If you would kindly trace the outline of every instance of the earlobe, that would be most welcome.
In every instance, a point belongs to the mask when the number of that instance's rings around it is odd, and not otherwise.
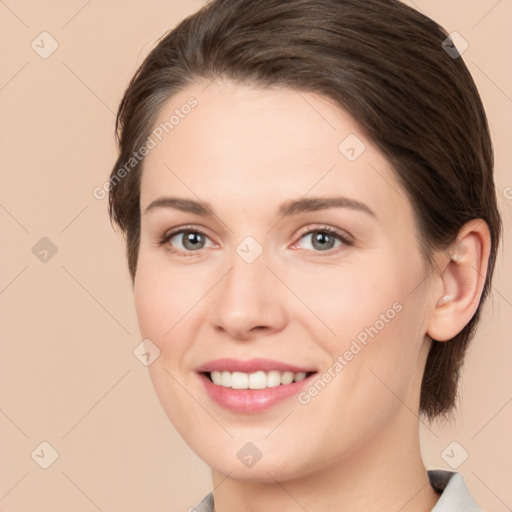
[[[435,302],[428,322],[427,333],[432,339],[439,341],[446,341],[451,339],[459,333],[471,319],[478,307],[486,278],[490,249],[490,232],[486,222],[481,219],[473,219],[464,225],[460,231],[456,240],[445,254],[441,262],[440,273],[438,277],[442,282],[441,293],[434,298]]]

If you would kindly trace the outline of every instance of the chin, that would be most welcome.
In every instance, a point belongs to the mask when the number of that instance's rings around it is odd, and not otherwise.
[[[242,481],[246,481],[262,483],[274,483],[277,481],[283,482],[301,477],[308,466],[305,461],[302,465],[296,466],[301,462],[296,460],[296,456],[291,453],[287,456],[282,454],[278,456],[274,452],[266,456],[262,454],[260,460],[244,461],[244,453],[240,454],[240,450],[233,450],[233,456],[226,452],[219,458],[219,450],[218,448],[207,454],[195,452],[212,470],[227,476],[231,479]],[[290,466],[290,460],[294,460],[294,466]]]

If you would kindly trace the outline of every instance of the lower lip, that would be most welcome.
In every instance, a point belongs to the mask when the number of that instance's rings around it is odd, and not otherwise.
[[[257,413],[268,409],[282,400],[297,394],[310,380],[314,374],[298,382],[262,389],[235,389],[216,385],[204,374],[198,374],[203,382],[207,392],[212,399],[218,404],[232,411],[244,413]]]

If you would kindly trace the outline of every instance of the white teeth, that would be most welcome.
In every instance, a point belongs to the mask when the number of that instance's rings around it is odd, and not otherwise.
[[[222,372],[222,381],[220,384],[225,387],[231,387],[231,383],[232,379],[231,377],[231,373],[227,371],[223,371],[225,372]]]
[[[293,381],[294,376],[293,372],[284,372],[282,376],[281,377],[281,383],[282,385],[286,385],[292,383]]]
[[[269,371],[267,375],[267,387],[275,387],[280,385],[281,383],[281,375],[279,371]]]
[[[266,386],[267,382],[267,378],[265,372],[261,371],[260,371],[253,373],[249,374],[248,385],[249,389],[264,389]]]
[[[231,387],[234,389],[247,389],[249,386],[249,376],[247,373],[237,372],[233,372],[231,375]]]
[[[302,372],[295,374],[294,381],[297,382],[304,380],[306,378],[306,374],[305,372]]]
[[[250,374],[242,372],[214,371],[210,372],[210,377],[214,384],[225,387],[231,387],[234,389],[264,389],[268,387],[275,387],[281,385],[287,385],[293,382],[300,382],[306,378],[306,372],[300,372],[296,373],[290,372],[281,372],[274,370],[269,372],[259,371]]]

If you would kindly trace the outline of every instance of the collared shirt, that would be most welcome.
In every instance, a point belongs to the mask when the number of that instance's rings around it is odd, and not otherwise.
[[[428,470],[427,472],[431,485],[435,491],[441,494],[437,503],[431,512],[482,512],[482,511],[472,497],[465,484],[462,474],[443,470]],[[213,512],[213,493],[211,491],[191,512]]]

